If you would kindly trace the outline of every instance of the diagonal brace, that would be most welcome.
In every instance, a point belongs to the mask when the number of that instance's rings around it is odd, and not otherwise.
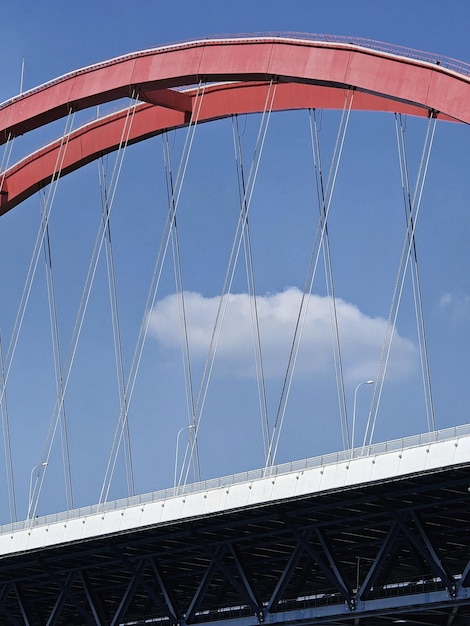
[[[456,583],[445,564],[439,557],[427,533],[423,522],[417,512],[412,512],[412,518],[419,533],[424,542],[428,555],[428,560],[433,568],[439,575],[441,579],[445,584],[451,596],[455,598],[456,592]]]
[[[264,619],[262,603],[251,581],[246,567],[242,561],[240,553],[235,545],[231,544],[230,549],[245,589],[246,593],[248,594],[249,602],[254,610],[258,617],[259,621],[263,621]]]
[[[337,577],[335,571],[333,571],[325,561],[323,555],[317,550],[299,533],[294,529],[292,529],[298,540],[302,544],[304,549],[313,561],[316,562],[327,579],[340,593],[350,606],[353,602],[353,598],[351,593],[345,585],[342,579]]]
[[[190,624],[192,621],[201,604],[207,589],[214,575],[217,565],[215,560],[211,559],[209,564],[201,580],[197,590],[192,599],[185,615],[185,620],[186,624]],[[218,560],[220,559],[220,555],[223,551],[221,547],[216,552]]]
[[[386,558],[391,555],[399,530],[399,526],[397,522],[393,521],[388,533],[380,548],[380,549],[365,578],[357,594],[358,599],[362,601],[367,599],[376,580],[381,571]]]
[[[304,551],[303,545],[299,542],[298,542],[290,556],[286,565],[267,604],[267,611],[271,613],[275,611],[282,597],[294,570]],[[311,531],[305,532],[307,539],[310,535]]]
[[[181,613],[173,591],[167,583],[163,572],[159,564],[156,559],[152,559],[151,564],[165,600],[166,606],[166,611],[172,623],[177,625],[181,620]]]

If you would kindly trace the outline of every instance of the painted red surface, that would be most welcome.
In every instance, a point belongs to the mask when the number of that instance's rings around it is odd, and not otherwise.
[[[181,89],[199,83],[226,82],[205,88],[199,122],[207,121],[238,113],[263,111],[270,80],[277,83],[273,110],[308,108],[343,109],[348,90],[354,90],[353,109],[400,112],[415,115],[428,115],[432,112],[440,118],[470,123],[470,78],[434,64],[351,45],[279,38],[248,38],[195,42],[128,55],[74,72],[15,98],[0,107],[0,142],[39,127],[75,111],[125,97],[136,97],[144,102],[136,108],[129,141],[134,143],[169,129],[188,125],[197,92],[195,88]],[[49,182],[55,169],[60,142],[56,142],[22,160],[4,173],[0,211],[4,213]],[[74,132],[68,143],[61,175],[78,168],[100,155],[116,149],[121,138],[126,110],[95,122]]]

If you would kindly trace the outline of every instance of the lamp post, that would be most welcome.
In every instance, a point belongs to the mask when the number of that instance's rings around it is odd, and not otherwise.
[[[33,475],[35,470],[38,469],[38,475],[39,477],[40,468],[44,467],[48,465],[48,462],[43,462],[34,466],[31,471],[30,475],[29,496],[28,505],[27,518],[25,519],[29,520],[30,519],[32,503],[32,489]]]
[[[176,490],[177,484],[177,475],[178,459],[179,443],[179,439],[182,432],[187,429],[190,431],[196,428],[196,424],[191,424],[186,426],[185,426],[180,429],[177,434],[176,443],[175,459],[174,478],[174,487]]]
[[[368,380],[358,384],[355,389],[354,398],[353,412],[352,429],[351,446],[351,450],[355,449],[354,448],[355,427],[356,419],[356,415],[357,395],[358,391],[361,386],[366,385],[372,384],[376,381],[372,380]]]

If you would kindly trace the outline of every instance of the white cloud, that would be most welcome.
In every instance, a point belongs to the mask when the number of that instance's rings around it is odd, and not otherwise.
[[[449,311],[453,320],[458,321],[462,321],[470,319],[470,295],[465,293],[447,292],[441,296],[440,303],[441,308]]]
[[[345,378],[356,380],[375,376],[386,331],[386,319],[368,317],[352,304],[337,298],[336,303]],[[276,377],[284,375],[302,295],[297,288],[289,288],[280,293],[258,296],[257,305],[265,371],[266,377]],[[253,302],[247,294],[230,294],[217,355],[217,364],[227,374],[241,376],[254,376],[255,372],[251,307]],[[305,323],[296,371],[297,375],[319,375],[333,372],[334,363],[333,359],[330,306],[329,297],[313,295],[308,298],[308,314]],[[198,293],[185,292],[185,302],[191,358],[204,359],[207,353],[219,302],[219,297],[205,297]],[[178,295],[172,294],[159,301],[152,312],[149,325],[149,333],[166,349],[180,348],[181,340]],[[405,377],[415,370],[417,354],[416,348],[412,342],[395,332],[387,376],[396,380]]]

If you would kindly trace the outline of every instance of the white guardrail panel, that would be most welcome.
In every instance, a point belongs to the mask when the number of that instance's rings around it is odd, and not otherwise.
[[[470,463],[470,424],[447,429],[322,456],[205,481],[177,488],[159,491],[37,518],[0,526],[0,556],[103,536],[204,515],[208,515],[336,489],[346,488],[451,466]]]

